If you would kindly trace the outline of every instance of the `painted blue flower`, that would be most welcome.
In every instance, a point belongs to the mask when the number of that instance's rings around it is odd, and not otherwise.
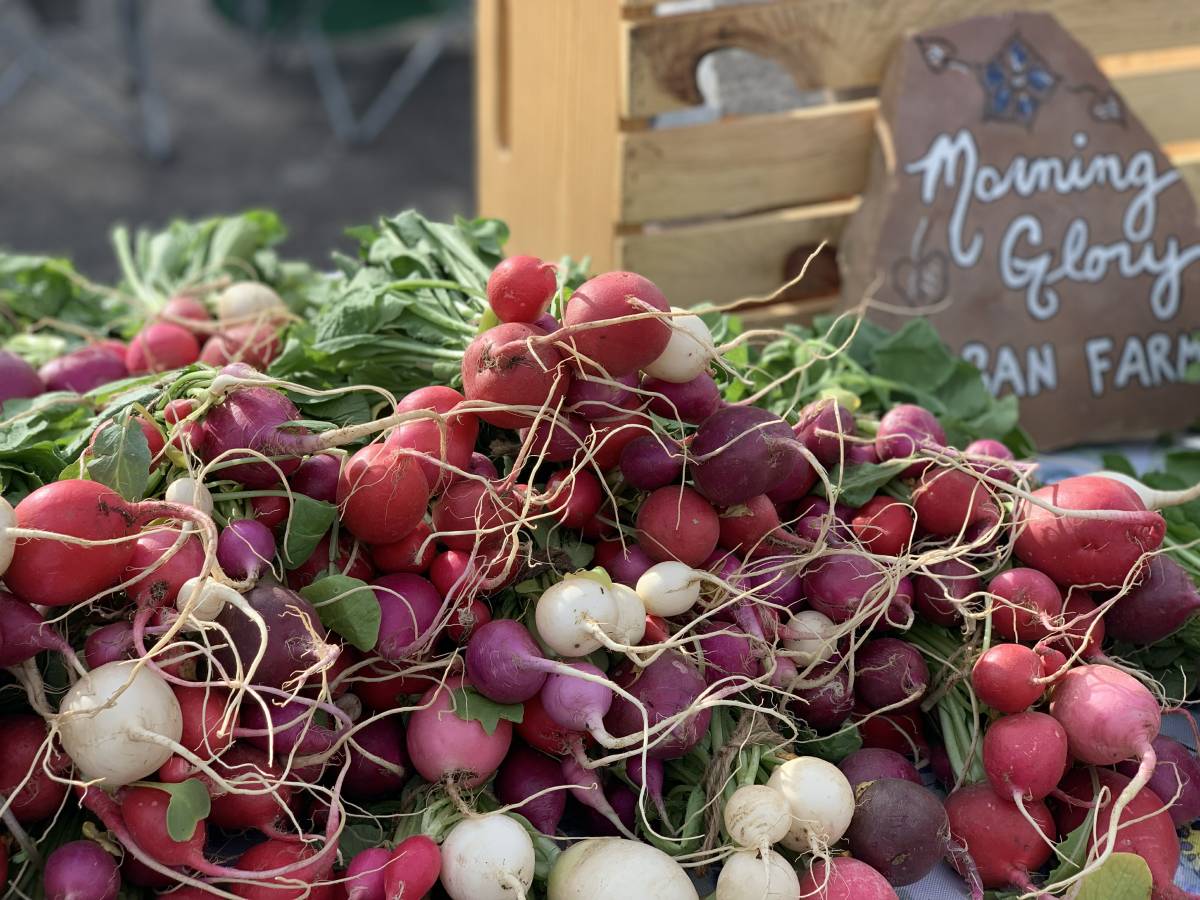
[[[995,56],[981,67],[978,74],[985,94],[984,120],[1010,121],[1031,128],[1041,106],[1051,95],[1060,79],[1050,69],[1036,49],[1026,43],[1019,34],[1014,34]]]

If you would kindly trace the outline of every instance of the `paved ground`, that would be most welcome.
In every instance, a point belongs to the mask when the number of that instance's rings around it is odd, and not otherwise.
[[[346,148],[333,137],[309,69],[300,60],[269,66],[246,37],[215,16],[204,0],[151,0],[149,21],[153,65],[168,106],[177,149],[174,158],[165,164],[150,163],[111,129],[83,113],[57,89],[39,78],[26,85],[10,104],[0,109],[0,247],[68,254],[92,277],[111,278],[115,271],[106,237],[113,221],[160,223],[176,215],[191,217],[260,205],[278,210],[291,228],[290,252],[320,262],[338,241],[344,228],[411,205],[435,217],[470,212],[473,205],[471,75],[468,40],[442,58],[396,120],[370,147]],[[51,47],[102,83],[120,84],[113,0],[81,0],[87,13],[82,28],[52,39]],[[343,55],[352,96],[364,102],[379,89],[404,53],[403,34],[385,42],[347,47]],[[0,28],[25,25],[23,15],[0,12]],[[0,45],[0,69],[14,57]]]

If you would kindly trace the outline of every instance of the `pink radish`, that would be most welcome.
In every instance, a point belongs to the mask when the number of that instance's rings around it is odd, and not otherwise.
[[[1026,568],[1015,568],[998,573],[988,585],[988,592],[993,595],[992,626],[995,633],[1007,640],[1036,641],[1049,634],[1054,619],[1063,613],[1063,595],[1051,579],[1036,569]]]
[[[432,459],[419,459],[422,472],[431,489],[442,489],[454,478],[453,473],[439,465],[439,460],[460,469],[468,468],[479,430],[479,417],[471,413],[461,413],[454,415],[446,415],[444,426],[431,419],[402,423],[389,434],[385,444],[393,449],[410,449],[426,454]],[[408,393],[396,406],[397,414],[425,409],[444,415],[450,413],[457,405],[465,402],[465,397],[453,388],[442,386],[430,386]]]
[[[181,326],[165,322],[153,322],[142,329],[130,343],[126,353],[126,364],[130,373],[135,375],[150,372],[164,372],[194,363],[200,358],[200,347],[194,335]]]
[[[988,726],[982,745],[982,760],[990,784],[999,797],[1010,796],[1017,805],[1027,800],[1043,800],[1056,788],[1067,767],[1068,761],[1067,737],[1062,727],[1052,716],[1038,712],[1022,712],[997,719]]]
[[[566,307],[562,322],[570,332],[570,342],[583,358],[613,376],[627,375],[645,367],[658,358],[670,340],[671,330],[664,318],[651,318],[647,313],[656,310],[668,313],[669,305],[664,295],[653,283],[639,275],[628,272],[609,272],[590,279],[574,291]],[[604,324],[612,320],[637,315],[642,318],[622,323]],[[589,369],[585,361],[584,372]]]
[[[431,688],[422,696],[418,708],[410,716],[407,731],[407,748],[415,770],[428,781],[436,784],[444,779],[451,780],[465,788],[477,787],[487,781],[497,769],[509,750],[512,737],[512,724],[502,718],[489,735],[478,721],[461,719],[454,713],[454,704],[465,702],[460,693],[455,701],[456,692],[469,684],[461,677],[452,677],[445,685]]]
[[[490,307],[500,321],[506,323],[514,322],[533,323],[544,313],[557,290],[557,280],[554,266],[532,256],[514,256],[501,261],[490,275],[487,284],[487,296]]]

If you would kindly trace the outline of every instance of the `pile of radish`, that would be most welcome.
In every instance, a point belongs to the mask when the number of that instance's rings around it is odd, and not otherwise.
[[[72,458],[60,478],[0,500],[0,886],[16,896],[104,900],[120,897],[519,900],[699,900],[882,900],[950,865],[966,896],[1070,896],[1085,885],[1102,892],[1116,853],[1143,859],[1155,898],[1192,897],[1174,884],[1182,829],[1200,817],[1200,765],[1191,749],[1159,732],[1181,701],[1116,652],[1106,622],[1127,641],[1151,647],[1188,625],[1200,600],[1158,506],[1196,497],[1151,495],[1126,478],[1102,473],[1047,485],[994,434],[954,448],[937,416],[912,402],[867,411],[845,385],[817,386],[788,407],[758,405],[739,388],[738,350],[636,273],[607,272],[571,288],[556,265],[522,255],[501,261],[486,284],[487,304],[455,373],[397,398],[378,388],[286,381],[268,373],[296,318],[270,286],[246,280],[176,294],[122,344],[104,335],[36,370],[15,353],[0,357],[7,427],[44,391],[73,392],[90,412],[74,434],[56,437]]]

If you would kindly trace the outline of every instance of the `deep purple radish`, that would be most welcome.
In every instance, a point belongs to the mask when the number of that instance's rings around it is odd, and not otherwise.
[[[683,655],[669,650],[643,669],[625,661],[609,674],[612,680],[639,700],[646,708],[649,724],[653,728],[656,724],[692,708],[706,686],[703,676]],[[648,752],[650,756],[662,759],[672,759],[686,755],[701,739],[707,731],[711,717],[711,708],[706,707],[682,718],[667,730],[665,737],[656,732]],[[642,733],[644,726],[640,709],[618,694],[605,720],[605,725],[612,736],[621,737]]]
[[[786,504],[799,499],[809,494],[815,486],[819,477],[817,472],[806,456],[798,455],[792,468],[788,475],[768,491],[766,495],[774,504]]]
[[[570,795],[586,808],[597,813],[621,834],[631,839],[636,839],[620,816],[609,801],[597,770],[584,768],[574,757],[568,756],[561,760],[560,767],[563,783],[570,786]]]
[[[133,631],[132,626],[128,621],[117,621],[101,627],[89,634],[85,642],[84,651],[85,662],[90,670],[110,662],[131,658],[135,655]]]
[[[497,773],[494,788],[497,799],[505,805],[519,804],[513,811],[523,816],[543,834],[554,835],[565,810],[567,794],[566,790],[550,790],[564,785],[559,762],[522,744],[514,744]]]
[[[935,794],[918,783],[902,779],[882,778],[859,786],[856,790],[854,815],[845,836],[853,856],[876,869],[894,886],[912,885],[929,874],[945,855],[949,838],[949,821],[945,810]]]
[[[290,700],[281,703],[268,701],[266,715],[259,703],[247,703],[241,712],[242,729],[237,734],[247,744],[265,752],[271,752],[272,746],[277,758],[295,752],[299,757],[324,753],[332,748],[337,738],[335,732],[321,724],[313,706],[298,700]]]
[[[462,362],[463,392],[469,401],[485,401],[499,405],[530,407],[529,412],[496,409],[479,411],[479,419],[501,428],[518,429],[529,425],[537,409],[557,407],[564,396],[569,380],[560,350],[546,339],[545,332],[534,326],[521,323],[508,323],[489,329],[474,339],[467,349]]]
[[[385,544],[400,540],[422,521],[429,501],[430,489],[416,457],[386,445],[377,443],[368,445],[352,455],[340,473],[337,490],[337,500],[342,523],[358,539],[368,543]]]
[[[668,436],[656,434],[645,434],[634,439],[622,449],[619,466],[625,481],[637,490],[654,490],[678,481],[682,475],[685,457],[682,449],[677,442]]]
[[[973,468],[993,478],[1011,483],[1016,481],[1016,471],[1013,464],[1015,457],[1012,451],[1002,442],[992,439],[981,439],[968,444],[962,452],[970,461]]]
[[[637,387],[638,379],[635,373],[607,379],[597,375],[584,372],[575,375],[567,391],[565,398],[565,408],[575,414],[589,420],[606,419],[625,409],[633,398],[632,388]]]
[[[617,778],[609,778],[603,788],[605,802],[617,821],[625,828],[624,832],[617,827],[614,820],[594,809],[586,806],[582,810],[585,822],[584,829],[591,835],[611,838],[632,833],[638,818],[638,793]]]
[[[472,788],[483,784],[493,775],[509,751],[512,738],[512,723],[501,718],[490,735],[478,721],[461,719],[453,713],[457,689],[470,684],[460,677],[451,677],[445,684],[432,687],[424,694],[407,722],[406,743],[409,756],[415,769],[426,781],[437,783],[450,778],[463,788]]]
[[[710,685],[726,679],[734,679],[745,681],[755,678],[761,673],[761,666],[748,636],[735,626],[714,622],[702,624],[698,631],[697,644],[699,645],[702,664],[701,668],[706,682]]]
[[[412,574],[398,573],[379,577],[371,584],[381,609],[381,621],[378,641],[373,651],[383,658],[393,662],[409,661],[431,641],[431,630],[445,605],[442,596],[428,579]]]
[[[286,477],[295,472],[308,449],[309,441],[302,440],[306,430],[299,427],[284,427],[285,423],[301,420],[303,416],[295,405],[279,391],[269,387],[250,386],[233,389],[209,410],[201,422],[195,449],[203,461],[211,463],[220,458],[222,463],[247,459],[247,451],[274,458],[275,468],[265,462],[251,461],[220,469],[218,477],[231,479],[249,488],[260,489],[272,487],[280,481],[280,471]],[[222,371],[237,376],[253,372],[248,367],[231,366]]]
[[[466,653],[466,669],[468,677],[479,692],[495,702],[508,704],[525,702],[539,692],[547,679],[546,662],[540,649],[527,628],[520,622],[508,619],[495,619],[476,629],[468,643]]]
[[[887,587],[885,572],[878,563],[866,557],[843,553],[835,553],[816,560],[808,565],[803,578],[803,588],[811,607],[840,625],[866,610],[872,615],[889,604],[893,598]]]
[[[522,442],[530,439],[534,456],[546,462],[564,462],[573,458],[585,445],[589,429],[582,417],[563,415],[542,417],[532,428],[522,428],[519,435]]]
[[[357,729],[352,736],[348,751],[349,759],[344,785],[347,796],[367,800],[396,793],[402,788],[410,773],[405,745],[403,728],[398,715],[390,715],[371,722]]]
[[[298,594],[279,585],[261,584],[244,594],[245,601],[264,621],[266,632],[261,632],[249,615],[233,604],[225,604],[215,621],[229,632],[229,644],[214,647],[213,655],[229,678],[240,672],[254,683],[281,688],[301,674],[332,664],[338,649],[323,640],[324,631],[317,613],[310,603]],[[251,678],[250,668],[261,650],[262,656]]]
[[[288,483],[293,491],[319,501],[335,503],[341,463],[339,457],[329,453],[319,453],[305,459],[288,479]]]
[[[583,371],[589,371],[588,361],[613,376],[630,374],[654,362],[668,345],[672,331],[664,319],[648,315],[656,310],[665,313],[670,309],[667,299],[654,284],[642,276],[629,272],[613,271],[591,278],[574,291],[566,306],[562,320],[574,350],[584,358]],[[627,322],[602,324],[630,316],[641,317]]]
[[[31,365],[18,355],[7,350],[0,350],[0,405],[11,399],[35,397],[44,391],[43,382]]]
[[[498,479],[499,473],[491,459],[484,454],[476,452],[472,452],[466,470],[470,473],[476,475],[492,480]]]
[[[79,840],[63,844],[47,856],[42,877],[42,890],[47,900],[115,900],[121,888],[121,879],[116,860],[96,842],[89,840]]]
[[[1044,487],[1034,492],[1033,497],[1061,509],[1077,511],[1093,511],[1099,518],[1067,517],[1025,501],[1018,505],[1014,520],[1025,525],[1014,542],[1014,552],[1023,563],[1041,571],[1063,586],[1120,588],[1133,569],[1142,563],[1144,555],[1159,548],[1165,533],[1165,521],[1159,513],[1147,510],[1137,493],[1125,485],[1104,476],[1078,476]]]
[[[935,624],[946,626],[956,625],[961,619],[960,606],[965,599],[981,590],[982,584],[978,571],[971,565],[961,560],[951,559],[929,565],[926,569],[913,577],[915,610],[925,619]]]
[[[788,704],[798,718],[820,733],[827,733],[837,730],[850,716],[854,708],[854,694],[851,689],[849,667],[844,665],[838,670],[835,663],[823,663],[814,667],[805,680],[817,685],[812,687],[800,687],[792,690],[792,699]]]
[[[390,857],[390,851],[383,847],[374,847],[362,850],[352,858],[345,872],[345,882],[346,900],[386,900],[385,889],[385,869]]]
[[[1062,615],[1064,605],[1062,593],[1051,579],[1040,571],[1030,568],[1015,568],[998,573],[988,585],[988,592],[993,595],[992,624],[994,632],[1006,640],[1036,641],[1048,635],[1054,627],[1054,619]]]
[[[45,650],[70,651],[70,647],[53,626],[46,623],[42,615],[33,607],[19,600],[0,588],[0,669],[18,665]]]
[[[545,714],[558,726],[573,731],[594,732],[603,735],[603,721],[612,706],[614,695],[612,690],[602,682],[576,677],[565,670],[549,674],[539,694]],[[567,664],[569,668],[597,678],[604,678],[604,673],[591,663],[578,662]]]
[[[982,702],[1003,713],[1019,713],[1040,700],[1044,692],[1044,686],[1035,681],[1043,676],[1042,658],[1031,647],[1014,643],[1002,643],[993,645],[979,657],[972,668],[971,679],[973,689]]]
[[[1000,507],[990,488],[975,476],[959,469],[931,466],[922,472],[912,495],[912,503],[916,511],[918,526],[927,533],[939,537],[973,536],[975,532],[992,527],[1000,520]]]
[[[698,490],[717,506],[726,507],[742,503],[779,485],[789,475],[800,456],[799,446],[789,426],[773,413],[754,407],[727,407],[717,411],[702,423],[689,446],[689,453],[693,461],[692,478]]]
[[[1186,828],[1200,818],[1200,762],[1188,747],[1165,735],[1160,735],[1151,742],[1158,761],[1153,775],[1146,786],[1166,803],[1170,803],[1169,814],[1177,827]],[[1128,761],[1117,765],[1117,771],[1128,777],[1136,775],[1138,764]]]
[[[825,467],[829,468],[841,462],[850,445],[845,438],[856,434],[857,428],[853,414],[849,409],[832,399],[823,399],[812,402],[801,410],[794,431],[796,435]]]
[[[846,756],[837,766],[855,789],[860,784],[881,779],[900,779],[922,785],[920,774],[912,763],[900,753],[886,748],[863,747]]]
[[[930,680],[929,670],[920,651],[911,644],[899,639],[884,637],[866,642],[857,652],[855,659],[855,689],[857,697],[872,710],[903,704],[899,709],[904,709],[920,700],[928,688]]]
[[[109,348],[102,345],[89,345],[46,363],[37,372],[47,391],[72,391],[78,393],[86,393],[98,387],[127,377],[129,373],[122,356],[118,356]]]
[[[628,543],[623,546],[619,540],[599,541],[595,546],[593,565],[603,567],[613,581],[633,588],[643,573],[653,565],[653,561],[638,544]]]
[[[251,579],[256,581],[264,572],[269,570],[276,551],[276,543],[272,531],[256,519],[242,519],[233,521],[222,530],[218,538],[217,560],[222,570],[233,579],[240,581]]]
[[[993,889],[1015,886],[1025,891],[1035,891],[1028,874],[1041,868],[1051,858],[1053,841],[1056,835],[1054,820],[1043,801],[1033,801],[1025,805],[1026,812],[1036,824],[1036,828],[1009,799],[1000,798],[987,784],[970,784],[956,790],[944,801],[952,837],[966,848],[978,871],[983,887]]]
[[[1156,644],[1177,630],[1200,610],[1200,592],[1188,573],[1172,558],[1164,554],[1157,554],[1149,560],[1142,572],[1140,580],[1105,613],[1104,619],[1107,636],[1137,645]]]
[[[897,900],[896,892],[882,875],[867,864],[848,856],[837,856],[826,859],[816,859],[802,880],[799,896],[805,900]]]
[[[641,389],[648,394],[649,408],[651,412],[666,419],[694,425],[700,424],[721,408],[722,401],[719,387],[709,373],[703,372],[688,382],[677,384],[650,377],[642,378]]]
[[[803,578],[796,564],[794,557],[778,556],[764,556],[746,564],[741,575],[746,585],[755,589],[755,600],[768,602],[789,609],[798,607],[804,601]]]
[[[667,814],[663,791],[665,776],[664,765],[661,759],[647,757],[644,761],[640,754],[626,760],[626,774],[635,787],[643,788],[663,822],[669,821]]]
[[[922,450],[943,448],[946,442],[946,434],[934,415],[922,407],[911,404],[902,404],[894,407],[881,417],[876,434],[875,447],[880,461],[886,461],[913,456]],[[911,476],[921,473],[925,463],[917,462],[905,470],[905,475]]]
[[[982,747],[982,760],[990,785],[1000,797],[1013,797],[1014,802],[1045,799],[1055,789],[1067,768],[1068,760],[1067,736],[1061,725],[1051,715],[1030,711],[1001,717],[990,724],[985,732]]]
[[[847,464],[878,464],[880,460],[876,446],[873,441],[865,442],[854,442],[849,444],[846,452]]]

